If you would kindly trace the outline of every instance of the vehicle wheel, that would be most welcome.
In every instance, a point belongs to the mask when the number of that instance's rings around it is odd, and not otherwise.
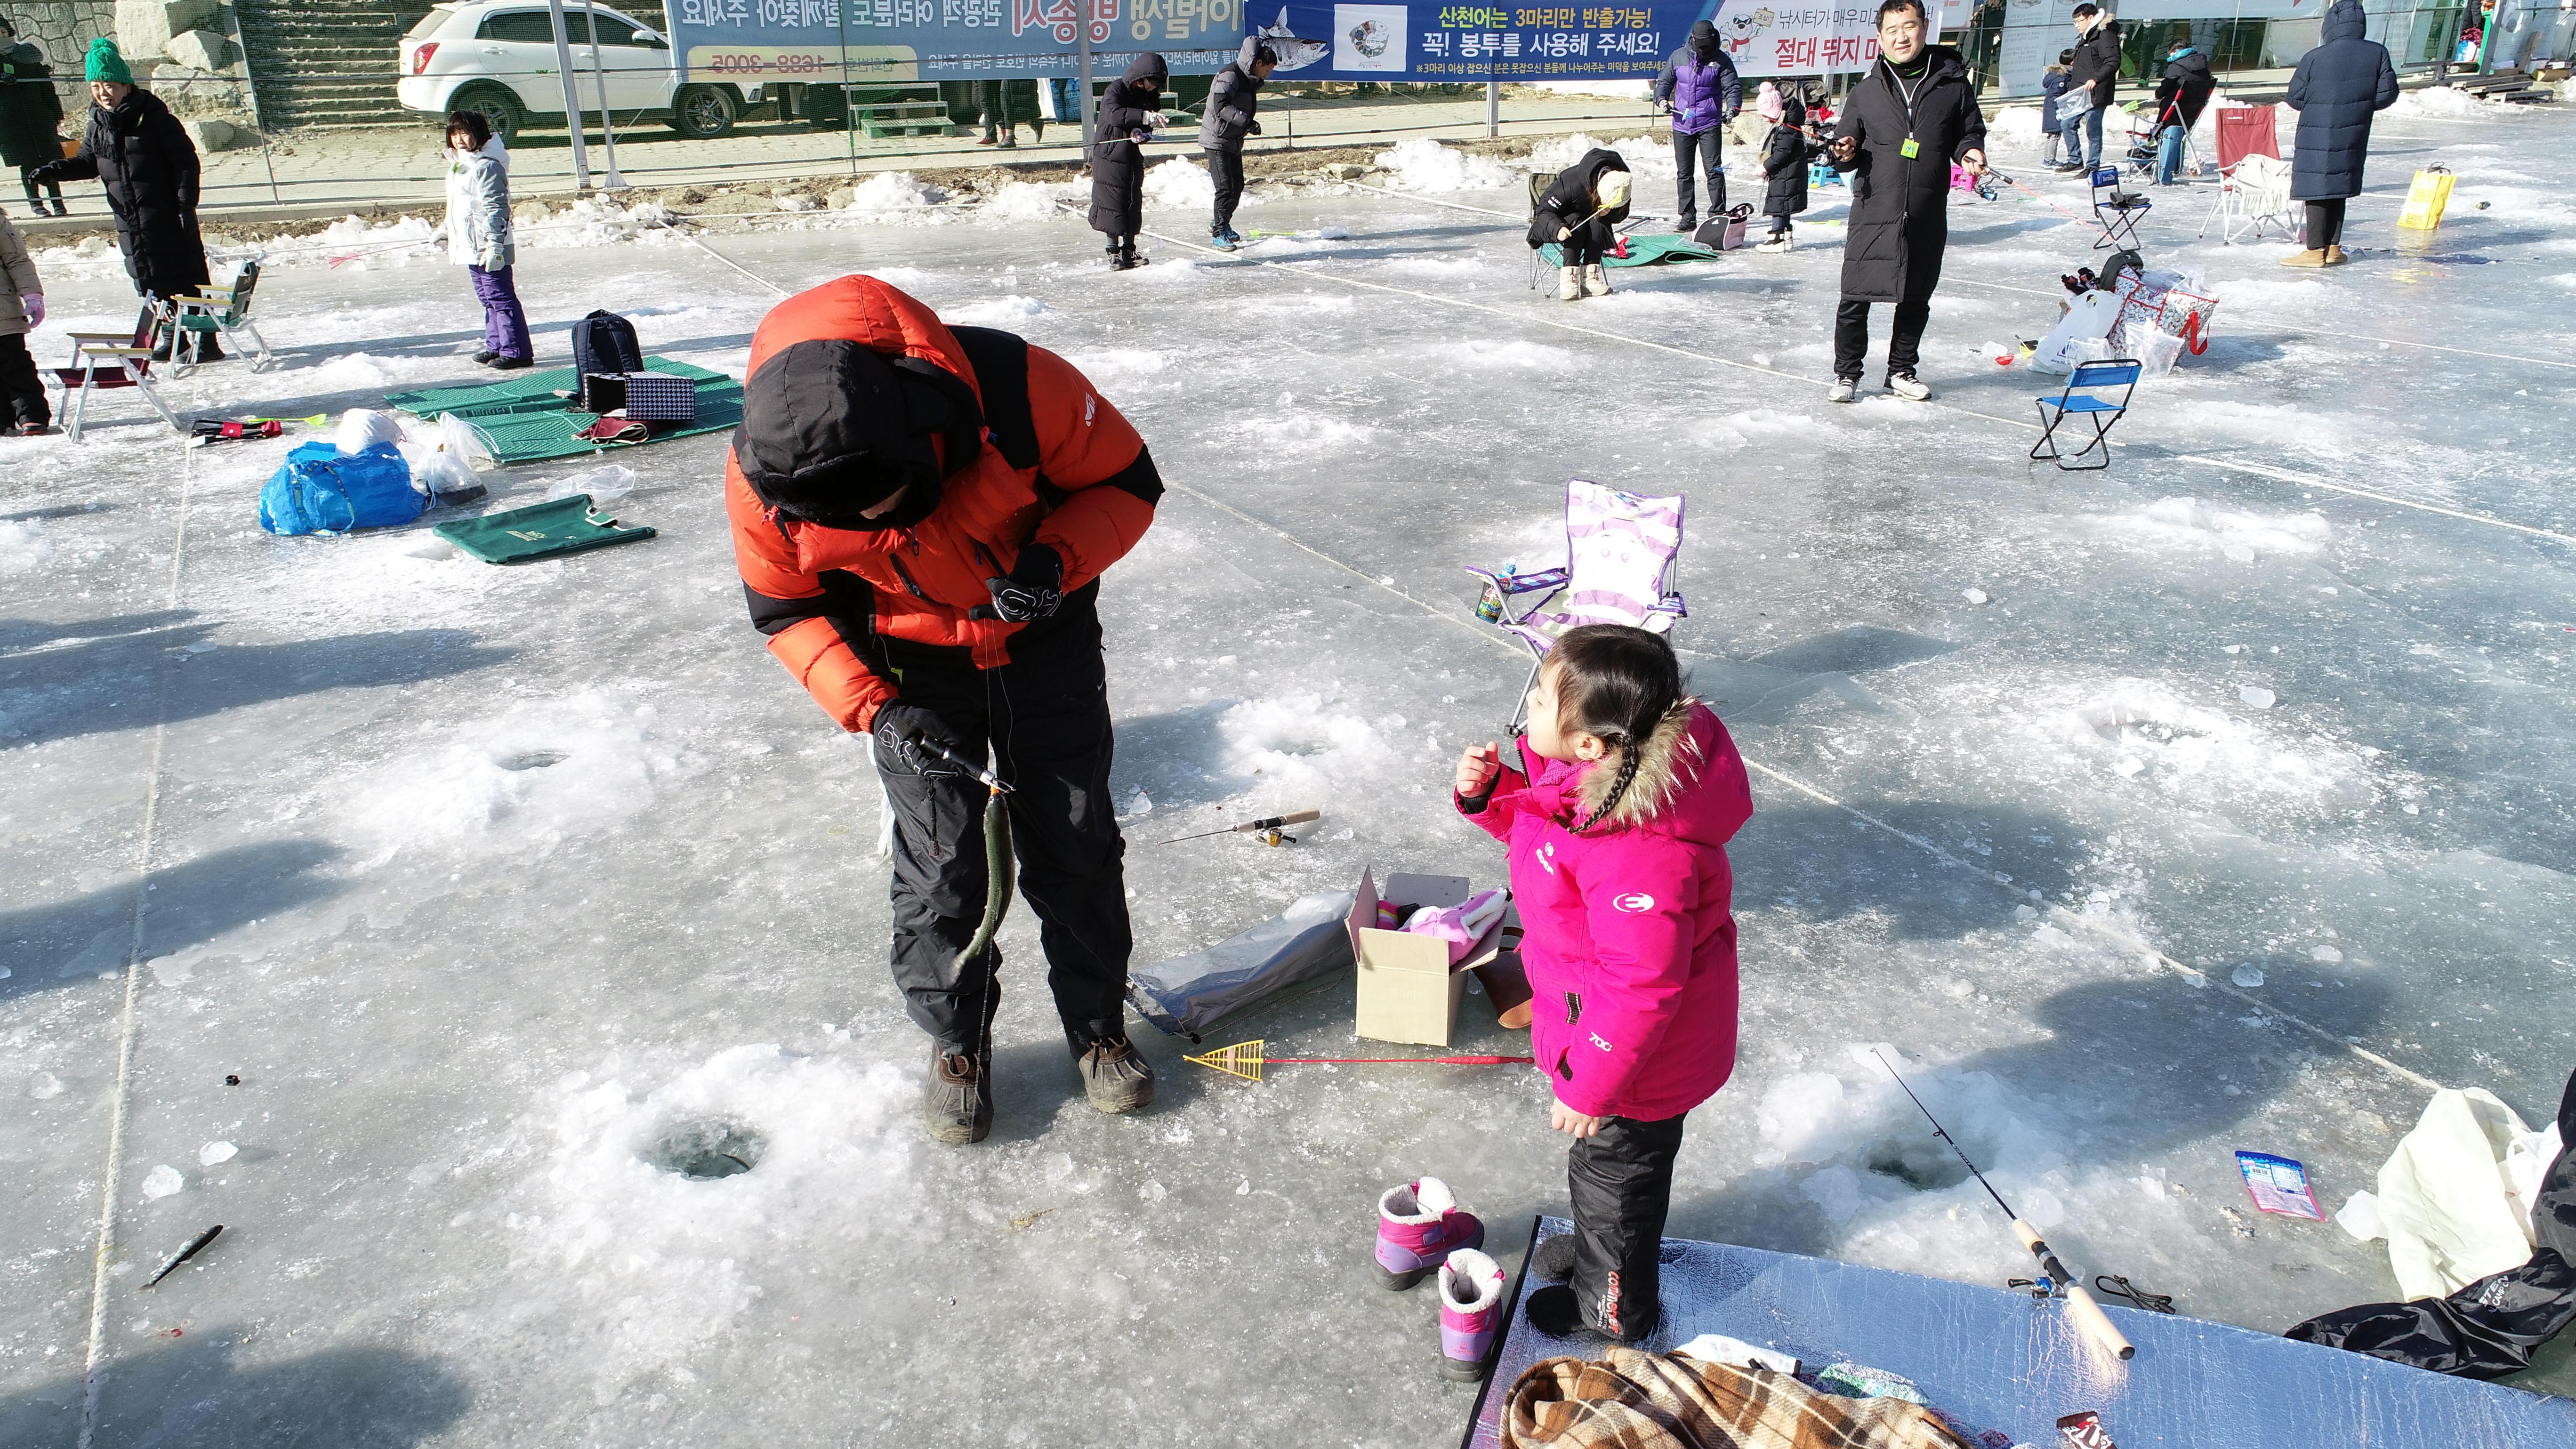
[[[670,125],[678,134],[691,139],[715,139],[728,134],[736,123],[736,107],[731,93],[718,86],[696,85],[682,88],[675,97]]]
[[[497,86],[480,85],[466,88],[451,99],[451,109],[478,111],[486,117],[493,135],[506,144],[515,141],[525,119],[525,112],[515,96],[505,89]]]

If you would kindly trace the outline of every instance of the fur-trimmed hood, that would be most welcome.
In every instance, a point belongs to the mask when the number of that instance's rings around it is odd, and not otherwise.
[[[1633,780],[1604,818],[1583,833],[1589,837],[1627,829],[1647,829],[1697,844],[1722,845],[1740,829],[1749,813],[1739,766],[1727,780],[1712,777],[1706,766],[1724,730],[1713,712],[1702,702],[1687,695],[1670,708],[1639,749],[1639,767]],[[1616,756],[1589,764],[1542,761],[1530,786],[1534,801],[1569,828],[1592,817],[1616,784],[1621,766]]]
[[[1690,733],[1695,709],[1705,709],[1694,697],[1684,696],[1668,709],[1639,750],[1639,765],[1633,780],[1610,811],[1593,829],[1618,828],[1642,824],[1665,812],[1685,778],[1695,778],[1702,753],[1701,742]],[[1577,792],[1581,820],[1590,820],[1617,782],[1624,764],[1614,756],[1584,770]]]

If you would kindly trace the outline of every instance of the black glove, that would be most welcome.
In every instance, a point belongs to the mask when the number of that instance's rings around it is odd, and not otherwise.
[[[1263,134],[1261,124],[1256,120],[1247,124],[1247,135],[1259,135]]]
[[[927,738],[953,750],[958,747],[943,723],[928,710],[898,701],[881,706],[874,719],[873,736],[880,764],[897,773],[914,774],[928,780],[947,780],[965,778],[964,770],[918,742]]]
[[[50,162],[36,167],[27,173],[26,180],[29,185],[48,186],[58,184],[60,162]]]
[[[986,581],[995,601],[989,606],[976,606],[969,611],[969,618],[995,618],[1014,623],[1026,623],[1052,616],[1062,603],[1063,563],[1054,549],[1041,543],[1024,545],[1008,577],[989,577]]]

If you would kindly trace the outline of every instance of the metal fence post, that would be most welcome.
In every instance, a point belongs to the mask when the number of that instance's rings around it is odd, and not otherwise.
[[[1490,139],[1498,136],[1499,109],[1499,82],[1489,78],[1486,84],[1486,136]]]
[[[613,110],[607,98],[604,68],[599,45],[595,0],[583,0],[590,33],[590,58],[600,101],[607,172],[606,187],[612,190],[623,189],[625,184],[618,170],[615,151]]]
[[[590,181],[582,112],[577,96],[573,68],[569,49],[563,0],[549,0],[550,13],[571,141],[577,192],[589,190]]]

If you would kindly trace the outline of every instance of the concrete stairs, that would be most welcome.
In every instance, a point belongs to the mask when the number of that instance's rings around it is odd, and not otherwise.
[[[430,9],[429,0],[233,0],[264,123],[268,128],[421,126],[426,119],[401,109],[394,94],[400,59],[399,39]]]

